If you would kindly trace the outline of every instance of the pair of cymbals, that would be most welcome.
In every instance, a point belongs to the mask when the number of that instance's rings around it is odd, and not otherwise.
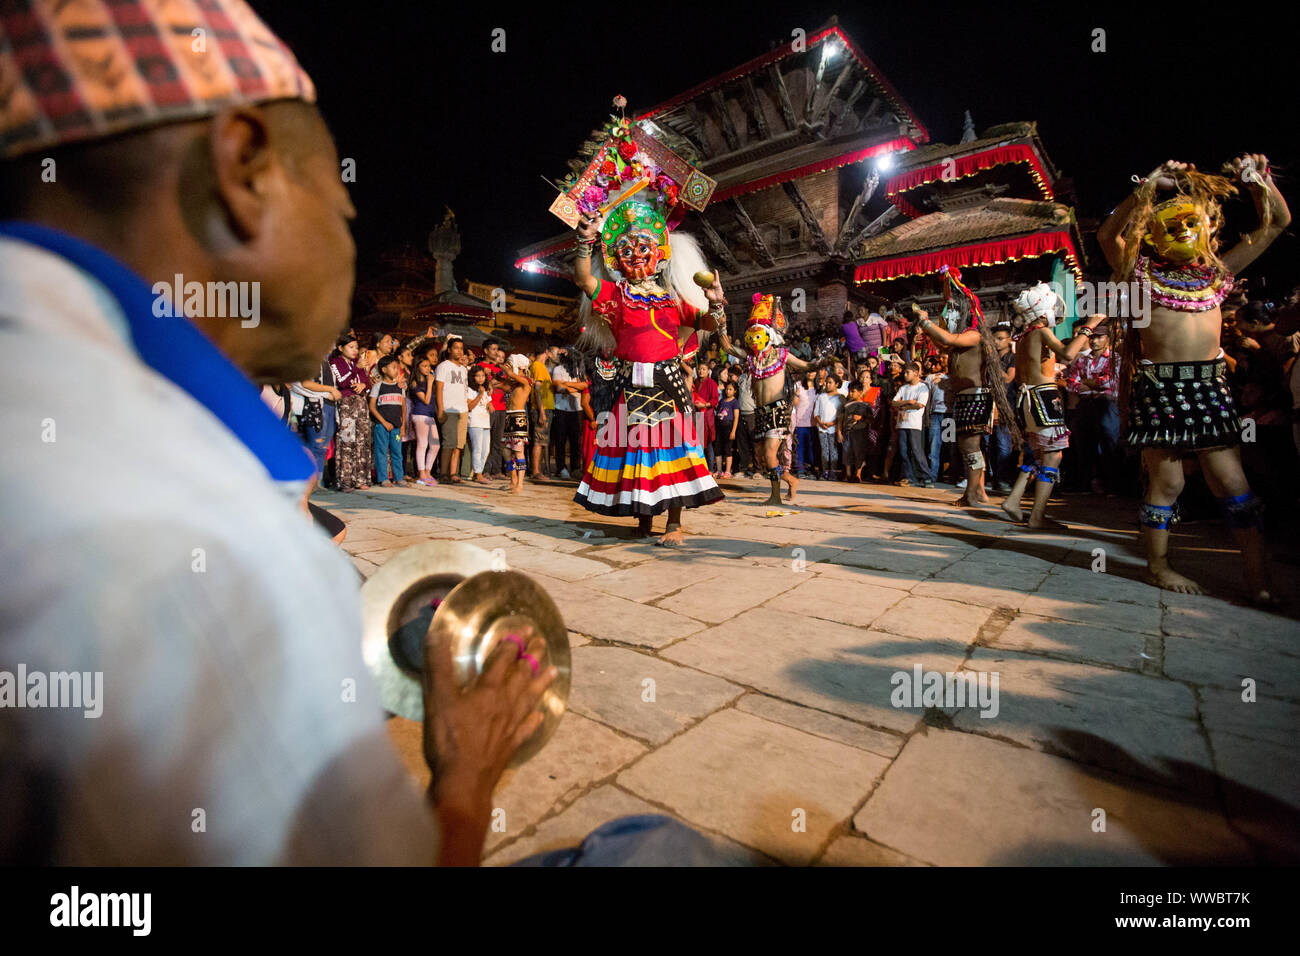
[[[529,626],[546,646],[538,661],[541,671],[554,665],[559,673],[538,704],[545,717],[539,729],[516,752],[509,765],[518,766],[540,750],[554,733],[565,710],[570,687],[570,652],[567,629],[556,605],[543,588],[523,574],[506,569],[488,551],[466,543],[437,541],[402,550],[376,571],[362,587],[363,631],[363,659],[379,690],[382,707],[394,714],[421,722],[425,714],[422,681],[426,635],[436,649],[450,645],[456,684],[463,690],[479,677],[495,649],[507,635],[519,634]],[[514,653],[511,646],[501,653]]]

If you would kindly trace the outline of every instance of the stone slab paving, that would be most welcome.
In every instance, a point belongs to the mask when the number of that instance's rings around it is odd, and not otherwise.
[[[975,735],[932,729],[912,737],[864,808],[854,817],[854,828],[879,843],[924,862],[942,865],[1134,865],[1256,862],[1250,848],[1213,806],[1192,804],[1185,795],[1133,784],[1127,779],[1091,769],[1073,761]],[[1105,832],[1093,829],[1096,821],[1104,819]]]
[[[651,745],[662,744],[700,718],[722,707],[744,692],[741,687],[702,672],[675,665],[655,656],[622,648],[602,646],[587,646],[573,649],[570,708]]]
[[[488,835],[487,863],[504,865],[538,852],[574,845],[599,825],[629,814],[660,813],[685,822],[713,841],[719,865],[873,866],[995,864],[1300,863],[1300,584],[1283,564],[1275,568],[1291,614],[1240,607],[1239,561],[1212,522],[1178,531],[1187,565],[1212,590],[1208,596],[1173,595],[1143,584],[1130,502],[1074,497],[1048,509],[1068,530],[1033,535],[997,516],[952,508],[953,491],[804,482],[798,507],[768,508],[764,480],[725,482],[726,501],[687,515],[688,546],[671,551],[631,535],[631,521],[592,516],[571,504],[573,484],[532,485],[513,497],[498,485],[317,494],[315,500],[348,521],[344,548],[362,580],[404,547],[434,539],[462,540],[493,550],[548,589],[565,617],[574,651],[570,710],[544,751],[504,777],[495,799],[505,827]],[[962,675],[998,677],[997,716],[986,718],[944,696]],[[418,724],[392,717],[389,735],[412,774],[427,783]]]
[[[867,794],[890,762],[884,757],[811,735],[732,708],[718,713],[659,749],[619,775],[619,784],[635,793],[675,809],[684,819],[741,841],[783,862],[806,865],[814,860],[840,823]]]

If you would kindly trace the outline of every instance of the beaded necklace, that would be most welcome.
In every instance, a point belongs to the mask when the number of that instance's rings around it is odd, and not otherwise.
[[[1193,264],[1180,265],[1158,262],[1139,253],[1135,265],[1135,278],[1146,291],[1154,304],[1172,310],[1186,312],[1204,312],[1218,307],[1231,291],[1236,279],[1231,273]]]
[[[770,347],[756,356],[747,356],[749,371],[753,378],[764,379],[773,376],[782,370],[786,364],[787,352],[786,348],[774,348]]]

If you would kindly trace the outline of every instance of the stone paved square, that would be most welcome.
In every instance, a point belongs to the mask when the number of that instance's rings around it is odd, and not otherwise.
[[[701,831],[726,865],[914,866],[1300,862],[1300,624],[1289,616],[1239,606],[1236,559],[1209,525],[1196,538],[1210,595],[1195,598],[1157,590],[1141,582],[1138,543],[1122,504],[1093,500],[1086,511],[1052,505],[1069,530],[1035,537],[994,518],[953,509],[950,491],[818,483],[801,506],[767,518],[761,482],[735,480],[721,504],[686,514],[687,546],[674,552],[631,537],[630,522],[597,518],[571,504],[572,484],[532,485],[513,498],[496,488],[318,493],[315,500],[347,517],[346,549],[363,578],[410,543],[448,537],[503,551],[507,562],[542,584],[557,602],[573,639],[573,691],[559,733],[534,759],[504,777],[496,798],[508,824],[489,838],[487,862],[500,865],[576,843],[597,826],[630,813],[664,813]],[[916,667],[940,683],[998,674],[997,716],[925,698]],[[393,718],[391,734],[413,775],[427,779],[417,725]],[[1106,551],[1106,571],[1094,571],[1097,547]],[[1105,811],[1106,831],[1092,829],[1097,810]]]

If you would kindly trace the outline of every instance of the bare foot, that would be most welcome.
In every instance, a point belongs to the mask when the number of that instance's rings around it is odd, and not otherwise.
[[[1147,582],[1159,588],[1185,594],[1200,594],[1204,593],[1201,587],[1193,581],[1173,571],[1167,567],[1154,567],[1148,566],[1145,573],[1145,578]]]
[[[1045,517],[1036,522],[1031,520],[1026,523],[1027,530],[1038,531],[1047,531],[1064,530],[1069,527],[1061,522],[1051,518]]]
[[[797,493],[795,490],[791,489],[785,499],[786,503],[792,503],[796,501],[796,497]]]
[[[1002,503],[1001,508],[1014,522],[1019,523],[1024,522],[1024,514],[1019,502],[1013,501],[1010,497]]]
[[[685,535],[682,530],[678,529],[677,530],[669,531],[659,537],[656,544],[660,546],[671,547],[679,547],[685,542]]]
[[[510,487],[510,494],[518,494],[522,493],[523,489],[522,485],[515,485]]]

